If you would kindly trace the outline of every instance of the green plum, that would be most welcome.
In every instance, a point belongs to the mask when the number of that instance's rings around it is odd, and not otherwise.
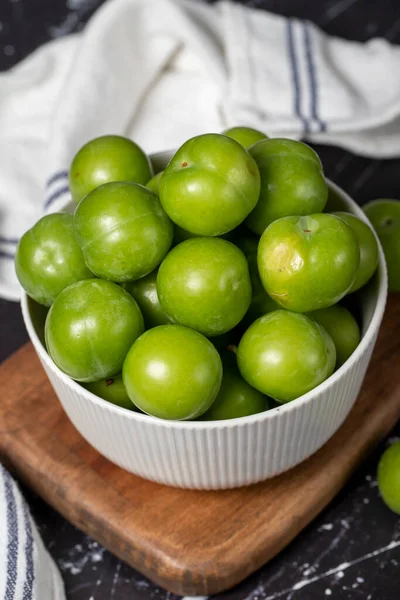
[[[233,331],[228,334],[231,338],[230,343],[224,346],[218,350],[222,361],[223,367],[223,371],[229,370],[234,372],[239,375],[237,361],[237,349],[241,336],[237,340],[232,340],[231,334],[235,332]],[[217,338],[213,338],[210,340],[213,341]]]
[[[143,317],[136,302],[128,293],[115,283],[98,279],[89,279],[75,283],[61,292],[50,309],[45,322],[45,339],[48,352],[57,366],[73,379],[82,382],[95,382],[115,376],[122,371],[122,366],[127,353],[132,344],[144,331]]]
[[[338,368],[347,361],[360,342],[361,336],[359,327],[353,315],[344,307],[339,305],[332,306],[308,313],[309,317],[317,321],[328,333],[334,342],[336,350],[336,368]]]
[[[333,305],[349,292],[357,274],[360,257],[360,251],[355,232],[341,219],[333,215],[320,213],[302,217],[295,216],[282,218],[269,225],[260,239],[258,250],[258,265],[261,281],[268,294],[282,307],[295,312],[308,312]]]
[[[381,243],[386,261],[388,273],[388,281],[389,291],[400,291],[400,202],[392,199],[379,199],[366,204],[363,209],[375,230]]]
[[[33,327],[41,342],[44,348],[46,346],[45,337],[44,338],[45,323],[49,309],[49,307],[40,304],[28,297],[28,308]]]
[[[248,310],[243,321],[245,325],[249,325],[261,316],[267,313],[280,308],[280,305],[275,302],[267,293],[262,285],[258,270],[257,259],[257,253],[259,240],[255,237],[246,237],[238,240],[236,244],[244,253],[247,259],[249,268],[252,290],[252,299]]]
[[[176,225],[174,227],[174,243],[175,245],[180,243],[185,240],[197,237],[200,237],[197,235],[187,231],[180,227]]]
[[[374,234],[370,227],[364,222],[353,215],[342,211],[332,213],[345,221],[351,227],[357,238],[360,250],[360,262],[355,281],[349,291],[349,293],[353,292],[364,286],[374,273],[378,264],[378,245]]]
[[[173,322],[190,327],[207,336],[216,336],[227,332],[239,323],[249,308],[251,297],[251,282],[246,258],[238,248],[228,241],[218,238],[205,238],[199,237],[184,241],[171,250],[160,266],[157,278],[157,290],[161,305],[167,315]]]
[[[237,370],[229,369],[224,367],[223,375],[221,387],[215,400],[207,412],[200,418],[203,420],[219,420],[237,418],[259,413],[268,410],[269,406],[269,402],[268,398],[257,390],[251,387],[240,375]]]
[[[253,209],[258,201],[260,189],[260,176],[256,163],[249,153],[236,141],[226,136],[218,134],[205,134],[193,138],[184,143],[174,156],[166,168],[160,180],[160,199],[166,212],[177,225],[190,232],[202,236],[219,236],[237,227]]]
[[[377,479],[380,493],[386,505],[394,512],[400,515],[400,441],[396,441],[386,449],[381,458],[378,466]]]
[[[160,179],[163,173],[163,171],[161,171],[149,180],[146,185],[147,188],[157,195],[159,195],[159,187]]]
[[[119,374],[111,378],[97,382],[82,384],[86,389],[101,398],[113,404],[129,410],[135,410],[135,407],[128,395],[122,380],[122,374]]]
[[[154,271],[146,276],[135,281],[124,284],[124,288],[129,292],[139,305],[144,318],[146,329],[149,329],[156,326],[170,323],[170,322],[160,304],[156,287],[157,271]]]
[[[163,325],[147,331],[133,344],[125,360],[123,367],[123,380],[129,396],[134,404],[146,413],[163,419],[178,420],[194,419],[202,415],[211,406],[220,388],[222,376],[222,364],[218,353],[210,341],[194,330],[177,325]]]
[[[239,143],[246,148],[248,148],[253,145],[257,142],[264,139],[268,139],[268,136],[261,132],[255,129],[248,127],[234,127],[224,131],[223,134],[235,140]]]
[[[285,216],[304,215],[322,212],[328,199],[328,187],[325,179],[321,162],[316,152],[304,143],[287,139],[274,138],[260,141],[250,148],[250,153],[258,165],[261,177],[261,189],[259,202],[246,220],[248,227],[255,233],[261,235],[268,225],[274,221]]]
[[[152,176],[152,169],[149,159],[139,146],[127,138],[115,135],[106,135],[92,140],[83,146],[74,157],[69,172],[69,181],[71,193],[77,204],[90,192],[101,185],[109,182],[124,181],[145,184]]]
[[[237,327],[227,332],[217,336],[212,336],[209,338],[210,340],[221,355],[221,357],[226,354],[232,354],[232,352],[228,352],[228,349],[233,348],[236,346],[241,336],[241,334]]]
[[[323,327],[304,315],[283,310],[278,310],[265,315],[254,322],[245,333],[239,344],[237,355],[239,370],[246,381],[261,392],[283,403],[293,400],[316,387],[332,374],[335,367],[336,353],[333,341]]]
[[[17,248],[15,260],[15,268],[18,279],[27,294],[39,303],[49,307],[62,290],[73,283],[84,279],[93,278],[93,274],[85,264],[83,254],[75,238],[72,215],[64,213],[55,213],[42,218],[22,236]]]
[[[160,204],[158,197],[144,186],[132,183],[114,182],[98,187],[87,195],[76,208],[74,218],[75,231],[78,242],[82,249],[86,263],[93,273],[99,277],[120,283],[137,279],[146,275],[152,271],[159,265],[171,246],[173,237],[173,225]]]
[[[203,237],[185,230],[177,225],[174,225],[174,245],[178,244],[185,240],[197,237]],[[233,230],[225,234],[222,234],[220,237],[229,241],[233,241],[235,234],[236,230]]]

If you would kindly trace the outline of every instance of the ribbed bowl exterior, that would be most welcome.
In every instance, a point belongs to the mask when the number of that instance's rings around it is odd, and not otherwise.
[[[328,380],[301,398],[266,412],[234,420],[209,422],[179,422],[165,421],[120,408],[98,398],[70,379],[55,366],[43,346],[32,323],[29,299],[24,295],[22,301],[23,314],[29,334],[44,368],[66,413],[76,428],[89,443],[103,455],[121,467],[142,477],[172,486],[201,489],[223,489],[248,485],[274,476],[295,466],[314,453],[337,431],[354,404],[367,369],[382,318],[386,299],[387,278],[382,250],[380,248],[380,262],[375,284],[367,295],[361,312],[368,323],[364,329],[362,341],[350,359]],[[361,210],[340,190],[331,183],[331,188],[341,199],[346,208],[365,220]]]
[[[373,342],[362,354],[347,373],[325,391],[316,390],[311,399],[296,409],[296,404],[290,411],[279,408],[242,422],[212,422],[201,428],[186,422],[184,427],[174,428],[170,422],[156,419],[137,420],[134,413],[113,410],[113,405],[88,401],[87,397],[61,380],[50,366],[42,361],[43,366],[70,420],[87,441],[102,454],[121,467],[145,478],[169,485],[187,488],[222,489],[247,485],[267,479],[295,466],[319,449],[339,428],[354,404],[365,374],[373,346]]]

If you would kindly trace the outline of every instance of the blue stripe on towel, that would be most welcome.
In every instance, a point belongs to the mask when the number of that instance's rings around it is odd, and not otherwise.
[[[64,186],[52,194],[46,201],[44,205],[45,210],[46,209],[50,207],[50,205],[60,197],[65,194],[70,192],[69,187],[70,186]]]
[[[299,74],[297,58],[295,50],[293,30],[293,21],[289,18],[287,21],[287,41],[290,60],[292,74],[292,78],[294,94],[294,109],[295,113],[301,121],[303,126],[303,133],[309,133],[309,127],[308,120],[304,116],[301,109],[301,91]]]
[[[15,254],[13,254],[13,253],[0,250],[0,258],[11,259],[13,260],[15,258]]]
[[[17,238],[9,238],[2,236],[0,236],[0,244],[10,244],[17,245],[19,241],[19,239]]]
[[[25,527],[26,535],[25,558],[26,556],[26,576],[23,591],[23,596],[22,600],[32,600],[33,594],[33,584],[35,576],[34,572],[33,549],[33,539],[30,518],[27,507],[24,502],[23,504],[24,521]]]
[[[318,125],[321,132],[326,131],[328,125],[318,117],[318,89],[314,59],[311,35],[311,26],[310,22],[304,22],[303,27],[304,41],[306,58],[311,90],[311,113],[312,117]]]
[[[10,476],[4,468],[2,470],[4,481],[5,494],[7,509],[7,556],[6,579],[5,600],[15,600],[15,595],[17,580],[18,554],[18,545],[19,541],[18,530],[17,509],[12,480]]]
[[[50,187],[52,184],[61,179],[67,179],[68,177],[68,171],[62,170],[64,171],[59,171],[53,174],[48,180],[46,185],[48,186],[46,187]]]

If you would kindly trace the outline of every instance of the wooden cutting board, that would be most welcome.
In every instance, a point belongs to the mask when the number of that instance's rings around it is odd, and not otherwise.
[[[263,565],[287,545],[331,500],[375,444],[389,432],[400,416],[400,295],[390,297],[376,349],[360,396],[351,414],[338,432],[318,453],[296,468],[267,482],[246,488],[213,492],[180,490],[151,483],[121,470],[101,456],[85,442],[66,417],[29,343],[0,366],[2,393],[0,404],[0,454],[5,463],[50,504],[74,524],[89,534],[119,557],[165,588],[178,594],[199,595],[216,593],[235,585]]]

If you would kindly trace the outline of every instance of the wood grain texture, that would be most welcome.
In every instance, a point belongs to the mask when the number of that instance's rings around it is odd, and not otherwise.
[[[325,507],[376,443],[388,433],[400,416],[400,295],[394,295],[389,300],[382,328],[369,370],[358,401],[345,423],[332,439],[316,454],[298,467],[269,481],[246,488],[223,491],[196,491],[168,488],[136,477],[118,468],[101,456],[85,442],[66,417],[29,343],[0,366],[0,379],[3,391],[0,407],[0,454],[25,482],[68,519],[128,563],[162,586],[176,593],[191,595],[216,593],[234,586],[278,553]]]

